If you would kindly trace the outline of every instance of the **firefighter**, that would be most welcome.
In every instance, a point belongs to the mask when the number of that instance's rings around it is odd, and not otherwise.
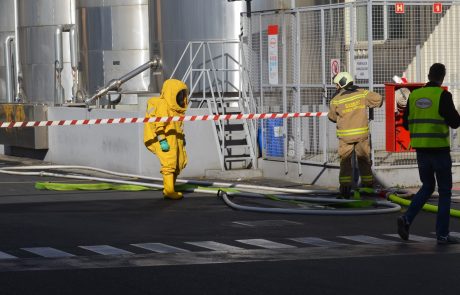
[[[410,131],[411,145],[416,151],[419,174],[422,185],[413,198],[411,203],[405,214],[397,218],[398,233],[403,240],[408,240],[410,227],[418,213],[431,196],[437,183],[439,196],[438,201],[438,209],[436,223],[437,244],[458,244],[459,240],[449,235],[449,224],[452,189],[452,161],[450,153],[450,128],[457,129],[460,125],[460,116],[453,102],[452,94],[441,87],[446,74],[446,67],[440,63],[435,63],[430,68],[428,76],[429,81],[424,87],[414,90],[409,97],[406,111],[403,118],[404,127]]]
[[[145,124],[144,131],[144,142],[147,148],[159,158],[161,166],[161,172],[163,175],[163,181],[164,185],[163,194],[165,199],[170,199],[177,200],[183,197],[182,192],[176,192],[174,187],[177,177],[187,164],[187,156],[185,148],[185,137],[183,129],[183,122],[154,122]],[[185,83],[174,79],[170,79],[164,82],[160,97],[155,97],[148,100],[146,117],[165,117],[180,116],[184,115],[188,104],[188,89]]]
[[[353,77],[347,72],[340,72],[334,77],[333,81],[337,89],[336,93],[330,102],[328,117],[330,121],[336,123],[336,133],[339,140],[339,145],[338,152],[340,159],[340,166],[339,179],[341,196],[345,198],[350,198],[352,186],[352,157],[354,152],[356,156],[361,178],[361,185],[367,187],[372,187],[374,183],[371,167],[368,118],[367,108],[373,108],[380,107],[383,101],[382,96],[374,92],[359,88],[353,84]]]

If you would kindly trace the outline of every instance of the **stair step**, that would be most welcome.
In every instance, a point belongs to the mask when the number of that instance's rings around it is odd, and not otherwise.
[[[224,130],[227,131],[244,131],[244,125],[242,124],[227,124],[225,125],[224,126]]]
[[[241,146],[248,147],[246,139],[233,139],[231,140],[226,140],[225,142],[225,146],[228,147],[232,146],[231,147]]]
[[[243,155],[233,155],[231,156],[225,156],[224,159],[227,162],[233,162],[246,161],[251,160],[251,158],[248,154],[247,156]]]

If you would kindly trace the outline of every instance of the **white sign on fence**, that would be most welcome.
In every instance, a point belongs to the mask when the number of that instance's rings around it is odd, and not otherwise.
[[[366,80],[370,79],[369,78],[369,62],[368,58],[364,58],[360,59],[355,59],[354,64],[355,62],[355,79]]]
[[[278,25],[269,25],[268,28],[268,68],[269,80],[269,84],[274,85],[278,85],[278,69],[279,65],[278,60]]]

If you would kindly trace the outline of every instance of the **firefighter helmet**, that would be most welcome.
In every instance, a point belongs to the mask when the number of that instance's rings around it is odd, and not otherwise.
[[[353,83],[353,78],[350,73],[346,72],[340,72],[334,77],[333,82],[339,86],[340,88],[344,88],[345,87],[351,83]]]

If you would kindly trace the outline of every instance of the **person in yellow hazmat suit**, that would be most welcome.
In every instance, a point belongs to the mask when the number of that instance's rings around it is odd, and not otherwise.
[[[183,122],[155,122],[153,123],[146,123],[144,129],[144,143],[148,150],[157,155],[161,164],[161,172],[163,176],[164,189],[163,190],[164,198],[176,200],[182,198],[184,194],[175,191],[175,187],[176,178],[185,167],[187,163],[187,156],[185,148],[185,137],[183,129]],[[180,116],[184,115],[188,104],[188,89],[186,84],[181,81],[173,79],[169,79],[164,82],[160,97],[154,97],[148,100],[147,107],[146,117],[163,117]]]

